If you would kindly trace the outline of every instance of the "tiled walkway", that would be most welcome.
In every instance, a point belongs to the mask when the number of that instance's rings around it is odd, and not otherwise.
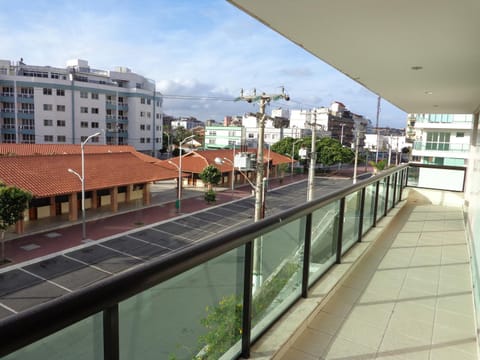
[[[469,256],[461,208],[430,204],[429,200],[415,191],[411,191],[407,202],[380,238],[365,255],[350,276],[342,282],[341,286],[329,299],[281,359],[293,360],[334,359],[340,360],[381,359],[409,360],[414,359],[478,359],[470,271]]]

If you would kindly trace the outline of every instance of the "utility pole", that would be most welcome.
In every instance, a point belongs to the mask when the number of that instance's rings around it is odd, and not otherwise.
[[[269,94],[263,93],[258,96],[254,90],[252,95],[244,95],[243,89],[241,90],[240,97],[235,100],[243,100],[250,103],[254,102],[258,102],[259,106],[259,113],[257,113],[258,127],[257,155],[256,166],[255,200],[255,212],[254,221],[256,222],[263,218],[264,209],[265,203],[263,194],[264,190],[263,184],[264,172],[264,139],[265,121],[267,117],[265,113],[266,106],[273,100],[283,99],[287,101],[291,98],[285,93],[283,86],[281,94]]]
[[[241,90],[240,97],[236,99],[246,101],[249,103],[258,102],[259,106],[259,113],[257,113],[258,129],[256,171],[255,196],[255,206],[254,221],[256,222],[260,220],[264,217],[265,212],[264,175],[264,132],[266,116],[265,111],[267,105],[273,100],[283,99],[287,101],[290,99],[282,86],[282,90],[281,94],[270,94],[262,93],[259,97],[256,94],[255,88],[251,96],[244,95],[243,89]],[[253,293],[255,293],[260,287],[263,281],[262,260],[262,246],[263,241],[262,237],[255,239],[253,253]]]

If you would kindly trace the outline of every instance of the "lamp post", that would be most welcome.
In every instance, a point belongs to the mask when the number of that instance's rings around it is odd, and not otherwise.
[[[341,133],[340,140],[342,147],[343,145],[343,140],[344,130],[344,126],[347,124],[342,123],[344,124],[339,125],[341,126]]]
[[[182,188],[182,175],[181,177],[182,171],[182,146],[186,141],[191,140],[194,136],[194,134],[183,139],[179,144],[179,156],[178,177],[178,193],[177,208],[177,212],[180,213],[181,211]]]
[[[358,157],[358,152],[359,134],[358,130],[356,134],[355,145],[355,154],[354,167],[353,180],[353,184],[356,184],[357,176]]]
[[[100,135],[102,133],[98,132],[91,135],[86,138],[81,144],[81,175],[77,172],[70,168],[68,168],[68,172],[72,173],[78,177],[81,183],[81,197],[82,219],[82,239],[85,240],[86,238],[86,226],[85,203],[85,169],[84,148],[85,144],[91,139]]]
[[[294,142],[293,141],[292,148],[292,152],[291,156],[292,160],[291,167],[291,173],[293,177],[294,169],[294,153],[295,155],[294,150],[296,144],[302,141],[302,139],[300,139],[298,140]]]
[[[216,164],[221,165],[226,162],[230,163],[231,164],[233,169],[232,172],[235,171],[235,167],[233,162],[229,159],[224,157],[225,158],[216,157],[214,160]],[[253,189],[255,190],[255,186],[244,172],[237,168],[237,169],[242,176],[244,176],[244,177],[252,188]],[[233,182],[232,184],[232,190],[233,188]]]

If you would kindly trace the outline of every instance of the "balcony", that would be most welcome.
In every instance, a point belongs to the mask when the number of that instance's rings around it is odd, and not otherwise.
[[[427,352],[432,358],[457,351],[467,359],[476,346],[469,264],[463,221],[461,194],[406,189],[408,166],[401,166],[316,200],[177,252],[14,315],[0,321],[0,355],[10,359],[43,358],[68,353],[70,359],[100,358],[109,359],[164,359],[169,358],[190,359],[199,354],[210,354],[210,358],[234,359],[239,357],[268,358],[301,359],[302,353],[314,358],[329,354],[336,358],[361,358],[378,355],[407,357]],[[222,335],[222,347],[209,346],[212,336]],[[230,332],[223,333],[224,323],[230,323]],[[2,302],[10,297],[2,293]]]

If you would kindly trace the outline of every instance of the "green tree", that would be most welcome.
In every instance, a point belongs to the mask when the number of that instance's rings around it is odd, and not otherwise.
[[[316,148],[319,156],[317,156],[317,162],[321,163],[327,166],[333,165],[339,163],[349,163],[353,160],[355,155],[353,151],[350,149],[342,146],[338,140],[326,137],[320,140],[317,144]]]
[[[18,188],[0,183],[0,227],[1,235],[0,239],[1,243],[1,257],[0,262],[5,263],[5,248],[4,243],[6,230],[13,225],[19,220],[23,218],[23,213],[28,207],[28,202],[33,198],[31,194]]]
[[[212,185],[217,185],[220,181],[222,176],[220,170],[216,167],[213,165],[208,165],[208,166],[204,168],[202,172],[199,175],[200,179],[205,183],[206,183],[209,191],[212,190]]]
[[[287,137],[277,142],[271,146],[271,150],[277,153],[288,156],[292,156],[291,152],[292,152],[293,145],[296,141],[294,152],[295,152],[294,157],[298,159],[298,150],[302,145],[304,141],[304,139],[296,139],[291,137]]]

